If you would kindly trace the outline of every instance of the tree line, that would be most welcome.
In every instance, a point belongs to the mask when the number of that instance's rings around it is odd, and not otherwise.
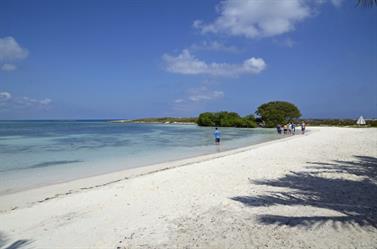
[[[257,118],[252,114],[242,117],[238,113],[232,112],[209,112],[201,113],[198,118],[197,123],[200,126],[210,126],[229,127],[250,128],[254,128],[259,125],[265,127],[274,127],[279,124],[285,124],[289,122],[295,122],[301,115],[301,113],[297,107],[293,104],[288,102],[280,101],[274,101],[263,104],[257,108],[256,112]]]
[[[158,123],[196,123],[200,126],[223,127],[254,128],[258,126],[271,128],[277,126],[278,124],[283,125],[291,122],[296,123],[300,123],[305,120],[300,119],[301,113],[297,106],[291,103],[283,101],[273,101],[260,105],[257,109],[254,114],[247,115],[242,117],[237,113],[224,111],[220,112],[205,112],[200,114],[198,118],[194,117],[188,118],[175,118],[171,117],[157,118],[146,118],[142,119],[117,121],[115,122]],[[327,126],[356,126],[356,120],[348,119],[306,119],[305,123],[314,126],[324,125]],[[367,120],[367,126],[372,127],[377,127],[377,120]]]
[[[228,127],[249,128],[253,128],[257,127],[256,119],[253,115],[249,115],[244,117],[241,117],[238,113],[232,112],[227,112],[223,111],[225,112],[209,112],[201,113],[198,118],[197,123],[200,126],[209,126]]]

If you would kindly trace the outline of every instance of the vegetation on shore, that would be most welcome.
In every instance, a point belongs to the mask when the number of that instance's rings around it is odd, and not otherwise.
[[[364,125],[360,126],[356,124],[357,119],[307,119],[303,120],[300,120],[300,122],[304,121],[307,125],[314,126],[327,126],[346,127],[377,127],[377,121],[376,119],[372,120],[366,120],[366,125]]]
[[[297,106],[291,103],[283,101],[273,101],[260,105],[257,109],[255,113],[257,116],[256,118],[253,114],[242,117],[237,113],[224,111],[220,112],[206,112],[202,113],[197,117],[169,117],[147,118],[128,120],[117,120],[111,122],[124,123],[151,123],[174,124],[196,124],[200,126],[221,127],[251,128],[260,127],[266,127],[270,128],[275,127],[279,124],[282,125],[292,122],[299,124],[303,122],[311,126],[322,126],[359,127],[361,126],[356,125],[356,119],[300,119],[301,113]],[[361,127],[377,127],[377,120],[367,120],[365,125]]]
[[[255,123],[255,126],[253,125],[245,126],[247,125],[236,125],[240,123],[240,121],[236,119],[235,125],[229,125],[229,119],[222,120],[222,122],[210,123],[207,125],[199,124],[199,118],[192,117],[186,118],[176,118],[170,117],[154,118],[150,118],[130,120],[116,120],[110,122],[123,123],[155,123],[178,124],[197,124],[201,126],[207,126],[230,127],[247,127],[251,128],[255,127],[259,126],[263,127],[263,123],[261,119],[256,119],[252,116],[240,117],[244,120],[250,119],[251,122]],[[325,126],[346,127],[361,127],[358,125],[356,123],[357,119],[297,119],[295,122],[299,124],[303,122],[310,126]],[[362,127],[377,127],[377,119],[372,120],[367,118],[366,125],[360,126]],[[227,123],[227,126],[224,125]]]
[[[274,127],[278,124],[287,124],[285,123],[296,121],[301,115],[300,111],[295,105],[288,102],[278,101],[274,101],[260,105],[255,113],[259,116],[257,120],[253,115],[248,115],[242,118],[238,113],[232,112],[209,112],[201,113],[198,118],[197,122],[199,126],[208,126],[231,127],[235,127],[254,128],[258,126],[267,127]]]
[[[301,115],[301,113],[297,107],[293,104],[288,102],[282,101],[273,101],[260,105],[257,109],[256,113],[260,118],[264,127],[268,127],[270,128],[275,127],[279,124],[282,125],[286,124],[290,122],[295,122]]]
[[[244,117],[241,117],[238,113],[232,112],[204,112],[206,113],[201,113],[198,118],[197,123],[200,126],[209,126],[228,127],[249,128],[253,128],[257,127],[257,124],[254,116],[253,115],[249,115]]]

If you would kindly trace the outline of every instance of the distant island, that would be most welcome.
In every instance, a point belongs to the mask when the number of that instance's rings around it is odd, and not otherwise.
[[[184,117],[180,118],[174,117],[159,117],[155,118],[144,118],[140,119],[124,120],[115,120],[110,122],[119,123],[142,123],[169,124],[197,124],[197,119],[199,118],[193,117]]]
[[[134,123],[157,124],[174,124],[189,125],[187,124],[194,125],[198,125],[198,118],[194,117],[179,118],[173,117],[161,117],[159,118],[149,118],[130,120],[116,120],[110,121],[116,123]],[[304,122],[310,126],[324,126],[345,127],[359,127],[356,123],[357,119],[314,119],[310,118],[308,119],[298,119],[297,124]],[[377,127],[377,119],[366,119],[366,125],[362,127]],[[257,127],[263,127],[259,119],[256,119],[257,123],[256,122]]]
[[[313,118],[309,119],[300,119],[301,113],[299,109],[294,104],[284,101],[272,101],[261,105],[260,105],[255,112],[256,116],[250,114],[242,117],[238,113],[225,111],[219,112],[206,112],[202,113],[197,117],[168,117],[146,118],[127,120],[114,120],[110,122],[119,123],[138,123],[161,124],[197,124],[198,126],[219,127],[251,128],[261,127],[268,128],[272,128],[278,125],[283,125],[291,122],[298,124],[304,122],[308,125],[313,126],[329,126],[352,127],[360,127],[356,123],[357,119],[317,119]],[[362,127],[377,127],[377,119],[367,119],[366,124]]]

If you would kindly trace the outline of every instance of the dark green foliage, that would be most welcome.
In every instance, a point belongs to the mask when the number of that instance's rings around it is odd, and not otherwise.
[[[255,119],[254,115],[250,115],[252,114],[248,115],[244,117],[243,118],[244,123],[246,127],[254,128],[257,127],[256,119]]]
[[[299,110],[295,105],[288,102],[280,101],[272,101],[274,102],[270,102],[260,105],[257,110],[256,113],[260,117],[263,122],[265,127],[274,127],[279,124],[285,124],[289,122],[294,121],[301,116],[301,114]]]
[[[209,112],[204,112],[206,113],[201,113],[198,118],[197,123],[200,126],[215,126],[215,119],[214,114]]]
[[[376,119],[374,120],[366,120],[366,124],[371,127],[377,127],[377,120]]]
[[[253,115],[251,115],[244,117],[240,117],[240,115],[234,112],[218,112],[216,113],[206,112],[199,115],[198,120],[197,122],[199,126],[211,126],[228,127],[232,127],[255,128],[256,124],[255,119]]]

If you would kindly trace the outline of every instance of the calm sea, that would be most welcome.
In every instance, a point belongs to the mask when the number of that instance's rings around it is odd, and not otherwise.
[[[14,192],[26,189],[80,178],[95,175],[157,163],[227,150],[268,141],[279,138],[272,129],[247,129],[221,128],[222,136],[222,145],[218,146],[214,145],[213,136],[213,128],[206,128],[193,125],[178,125],[115,123],[104,121],[0,121],[0,195]]]

